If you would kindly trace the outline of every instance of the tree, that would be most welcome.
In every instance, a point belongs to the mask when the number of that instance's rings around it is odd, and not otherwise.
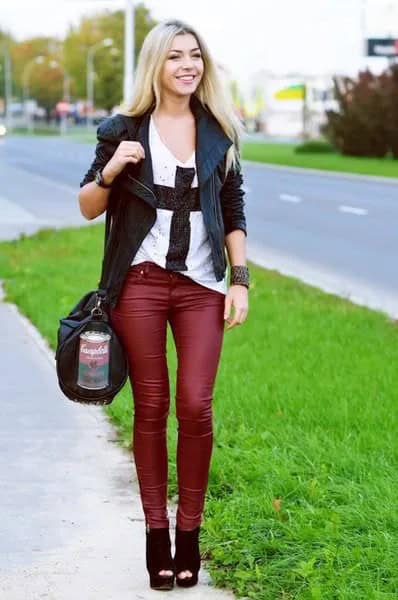
[[[41,64],[33,64],[30,69],[29,84],[29,97],[35,99],[38,103],[49,111],[62,95],[63,81],[63,70],[59,67],[51,66],[52,61],[56,61],[60,66],[62,63],[62,42],[56,38],[48,37],[34,37],[12,45],[10,50],[13,69],[13,75],[15,86],[14,93],[22,99],[24,91],[24,75],[27,64],[39,56],[45,57]]]
[[[95,105],[110,109],[121,102],[123,94],[124,29],[124,11],[105,11],[90,17],[84,17],[76,28],[71,26],[64,41],[64,60],[66,68],[71,77],[73,82],[71,90],[76,97],[83,98],[87,97],[86,82],[86,65],[88,48],[105,38],[112,38],[114,42],[113,47],[106,47],[99,49],[95,54],[94,60],[95,82]],[[147,8],[141,3],[135,6],[135,59],[136,61],[143,41],[148,32],[157,23],[151,17]]]

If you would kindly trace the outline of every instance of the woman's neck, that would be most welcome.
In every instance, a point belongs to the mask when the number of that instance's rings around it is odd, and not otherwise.
[[[160,117],[167,117],[171,119],[178,118],[189,117],[193,115],[190,108],[190,96],[187,97],[166,97],[162,98],[160,103],[153,112],[155,118]]]

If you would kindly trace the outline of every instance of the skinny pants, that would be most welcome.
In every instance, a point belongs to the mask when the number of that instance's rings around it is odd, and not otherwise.
[[[224,294],[197,283],[185,275],[165,269],[152,262],[146,261],[129,267],[117,304],[110,312],[111,323],[126,351],[130,370],[130,381],[133,397],[133,453],[146,525],[152,528],[169,526],[167,505],[168,461],[166,430],[170,403],[169,378],[166,355],[167,321],[170,325],[177,352],[176,411],[178,432],[176,463],[178,483],[178,502],[176,522],[180,529],[191,530],[201,524],[213,444],[212,409],[213,389],[221,353],[224,330]]]

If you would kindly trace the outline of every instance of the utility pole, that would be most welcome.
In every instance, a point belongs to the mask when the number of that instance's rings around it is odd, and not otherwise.
[[[361,55],[366,61],[368,53],[367,36],[367,0],[360,0],[361,3],[360,7],[361,11],[360,16],[361,42],[361,46],[362,50]]]
[[[128,105],[131,101],[133,92],[134,53],[134,49],[135,45],[134,38],[135,25],[134,12],[134,0],[126,0],[125,13],[125,25],[124,32],[125,36],[124,53],[124,76],[123,99],[124,103]]]
[[[304,79],[303,84],[303,96],[302,101],[303,99],[302,110],[302,137],[304,142],[310,138],[308,129],[309,123],[309,118],[308,95],[308,85],[306,79]]]

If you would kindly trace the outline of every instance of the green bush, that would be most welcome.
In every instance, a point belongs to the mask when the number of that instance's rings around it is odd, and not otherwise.
[[[294,147],[294,152],[301,154],[308,153],[317,153],[321,154],[326,153],[333,153],[334,149],[332,145],[328,142],[320,140],[309,140],[311,141],[304,142]]]
[[[327,124],[323,127],[322,132],[335,148],[346,155],[382,158],[391,153],[398,159],[398,65],[393,65],[380,75],[376,75],[367,70],[359,73],[357,80],[347,77],[334,77],[335,97],[338,103],[338,111],[327,111]]]

